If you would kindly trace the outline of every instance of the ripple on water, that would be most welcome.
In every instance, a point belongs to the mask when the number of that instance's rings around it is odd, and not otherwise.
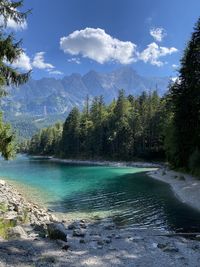
[[[177,200],[171,191],[169,186],[161,182],[149,178],[145,173],[150,169],[138,168],[111,167],[99,166],[92,166],[61,164],[58,162],[51,162],[47,160],[32,160],[28,158],[22,158],[8,163],[0,163],[0,176],[6,177],[28,200],[55,210],[56,214],[63,218],[70,220],[83,218],[87,219],[111,217],[122,226],[127,225],[134,227],[153,227],[161,229],[176,229],[180,228],[192,230],[191,225],[199,229],[200,213],[195,211]]]

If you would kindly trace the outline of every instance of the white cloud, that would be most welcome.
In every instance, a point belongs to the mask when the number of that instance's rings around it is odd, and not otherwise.
[[[176,64],[172,64],[172,68],[177,69],[179,66]]]
[[[159,67],[163,65],[164,63],[158,59],[161,57],[172,54],[173,53],[179,51],[174,47],[172,47],[170,48],[158,46],[154,41],[153,43],[149,44],[146,49],[141,52],[139,56],[140,59],[146,63],[148,62],[151,64]]]
[[[27,23],[28,22],[24,21],[21,23],[20,24],[15,22],[13,19],[9,18],[6,23],[5,25],[5,21],[2,15],[0,17],[0,26],[7,26],[5,27],[13,30],[15,31],[28,29],[27,28]]]
[[[60,46],[63,51],[72,55],[82,55],[82,56],[96,61],[101,64],[111,61],[115,61],[124,64],[128,64],[136,61],[136,46],[134,43],[127,41],[121,41],[113,37],[106,33],[103,29],[97,28],[96,29],[92,28],[86,28],[82,30],[77,30],[67,36],[60,39]]]
[[[156,41],[161,42],[166,35],[167,35],[165,30],[162,28],[161,28],[157,27],[159,28],[154,28],[150,29],[150,34],[154,39]]]
[[[49,70],[49,74],[54,75],[63,75],[63,72],[56,70]]]
[[[49,70],[54,68],[54,66],[52,64],[48,63],[47,64],[44,60],[44,56],[45,52],[39,52],[35,54],[32,64],[33,67],[40,69],[45,69]]]
[[[31,65],[31,61],[27,54],[24,51],[18,58],[18,59],[14,61],[11,65],[15,68],[18,68],[22,70],[27,71],[31,70],[32,66]]]
[[[69,59],[68,58],[68,62],[72,63],[81,64],[81,62],[79,58],[73,57]]]

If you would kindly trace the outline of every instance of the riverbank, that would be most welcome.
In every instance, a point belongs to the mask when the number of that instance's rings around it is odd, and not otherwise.
[[[188,174],[186,174],[178,172],[171,170],[166,170],[166,168],[161,168],[155,171],[148,172],[148,175],[153,178],[161,181],[166,183],[170,185],[173,191],[178,198],[183,202],[200,211],[200,180]]]
[[[0,238],[0,267],[42,266],[49,267],[53,266],[60,267],[64,266],[73,267],[85,267],[94,266],[103,267],[150,266],[190,266],[199,266],[200,235],[194,235],[195,240],[187,239],[183,236],[174,236],[174,233],[170,233],[148,228],[144,229],[123,228],[118,228],[110,217],[104,219],[92,221],[79,220],[70,223],[66,221],[60,221],[49,211],[29,202],[10,185],[7,182],[0,180],[0,198],[1,208],[0,212],[1,222],[9,223],[6,239]]]

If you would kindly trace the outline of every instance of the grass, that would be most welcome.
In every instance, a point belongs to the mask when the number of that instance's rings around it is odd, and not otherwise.
[[[3,218],[0,218],[0,236],[5,239],[8,239],[8,233],[9,229],[15,226],[16,225],[12,222],[5,222]]]

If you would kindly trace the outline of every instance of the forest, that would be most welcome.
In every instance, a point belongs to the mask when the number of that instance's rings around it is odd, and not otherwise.
[[[36,155],[52,155],[63,158],[69,158],[125,160],[129,161],[135,159],[158,160],[167,160],[175,169],[183,169],[191,172],[196,175],[200,175],[200,68],[200,18],[196,24],[190,40],[187,45],[180,63],[179,74],[175,82],[170,82],[168,92],[161,98],[156,91],[144,92],[139,96],[130,95],[126,96],[123,89],[119,91],[118,98],[113,100],[110,104],[106,105],[102,96],[96,97],[92,99],[86,97],[84,109],[80,111],[76,106],[71,111],[63,124],[59,122],[52,126],[41,130],[30,139],[20,144],[20,151]]]

